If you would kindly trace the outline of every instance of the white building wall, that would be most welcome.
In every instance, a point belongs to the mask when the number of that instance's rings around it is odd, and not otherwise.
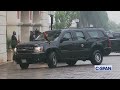
[[[33,11],[33,23],[40,23],[40,18],[39,11]]]
[[[0,11],[0,64],[2,62],[6,62],[7,60],[7,53],[6,50],[7,52],[6,47],[6,11]]]
[[[17,15],[17,11],[0,11],[0,62],[6,62],[7,60],[7,56],[6,41],[6,33],[8,37],[11,38],[13,31],[16,31],[17,35],[17,39],[19,35],[20,39],[25,39],[25,41],[28,41],[29,39],[29,32],[33,29],[32,26],[26,27],[24,28],[28,30],[27,31],[23,30],[24,25],[23,27],[22,25],[20,26],[17,25],[22,22],[25,23],[33,23],[33,16],[31,21],[29,18],[29,14],[28,16],[29,12],[27,11],[22,11],[25,12],[23,16],[24,18],[21,17],[21,12],[18,13],[20,13],[19,18],[20,16],[20,19],[16,18],[18,17]],[[48,31],[49,29],[49,18],[48,11],[41,11],[41,13],[39,17],[37,18],[35,18],[36,23],[39,23],[40,22],[42,26],[41,25],[40,30],[41,32]],[[32,17],[33,15],[33,10],[32,12]],[[24,36],[26,38],[21,38]],[[23,32],[21,31],[22,29],[23,31]],[[28,28],[30,29],[27,29]]]
[[[21,37],[20,30],[19,32],[20,28],[19,26],[18,28],[18,23],[20,23],[20,19],[17,18],[17,11],[7,11],[7,37],[10,38],[11,38],[11,37],[13,33],[13,31],[16,31],[16,35],[18,40],[18,36]]]
[[[42,25],[41,30],[41,32],[48,31],[49,29],[49,18],[48,11],[41,11],[41,17],[40,21]]]
[[[29,11],[21,11],[21,15],[22,13],[21,18],[21,22],[25,23],[29,23]]]
[[[18,23],[19,22],[20,22],[18,18],[17,17],[17,11],[7,11],[7,24],[10,25],[14,25]]]

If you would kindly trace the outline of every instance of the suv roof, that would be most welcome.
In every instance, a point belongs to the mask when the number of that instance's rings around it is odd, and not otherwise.
[[[84,28],[76,29],[70,28],[68,29],[61,29],[62,31],[73,30],[85,30],[83,31],[88,30],[104,30],[104,28]]]
[[[105,31],[104,28],[80,28],[80,29],[68,28],[69,29],[65,29],[53,30],[51,31],[59,31],[57,32],[62,31],[75,30],[81,30],[82,32],[82,30],[86,31],[91,30],[100,30]]]

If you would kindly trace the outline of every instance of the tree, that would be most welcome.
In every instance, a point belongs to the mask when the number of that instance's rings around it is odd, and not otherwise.
[[[79,12],[73,11],[56,11],[55,16],[55,25],[53,27],[56,29],[60,29],[69,28],[71,26],[72,22],[72,20],[77,19],[75,18],[80,17],[78,15],[80,14],[76,14]]]
[[[80,27],[89,27],[91,23],[94,27],[102,27],[107,28],[108,21],[108,19],[109,21],[108,16],[106,11],[80,11],[80,19],[79,17],[80,21],[79,19],[80,23]]]
[[[116,31],[120,26],[113,21],[109,21],[108,24],[108,29],[111,30]]]
[[[71,26],[72,22],[72,20],[77,19],[79,19],[79,24],[78,22],[79,27],[89,27],[91,24],[95,27],[101,27],[107,29],[108,27],[108,23],[109,19],[106,11],[56,11],[55,16],[55,25],[53,26],[55,29],[59,29],[68,28]]]

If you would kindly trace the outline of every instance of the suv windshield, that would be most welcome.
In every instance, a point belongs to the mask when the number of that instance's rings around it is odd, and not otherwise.
[[[46,31],[48,40],[50,41],[54,41],[58,40],[59,34],[60,36],[61,31]],[[41,35],[40,35],[34,40],[39,41],[45,41],[44,34],[42,32]]]

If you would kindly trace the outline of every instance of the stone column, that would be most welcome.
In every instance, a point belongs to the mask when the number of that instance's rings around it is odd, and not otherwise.
[[[34,25],[33,26],[33,30],[37,30],[36,29],[40,31],[40,26],[41,28],[40,21],[40,15],[39,11],[33,11],[33,21]]]
[[[6,11],[0,11],[0,64],[2,62],[6,62],[7,60],[7,55],[6,42]]]
[[[21,37],[22,35],[21,39],[21,43],[28,42],[29,42],[30,31],[32,30],[31,24],[32,22],[32,12],[28,11],[21,11],[21,21],[23,24],[21,27]]]
[[[41,28],[41,32],[48,31],[49,29],[49,18],[48,11],[41,11],[41,20],[40,18],[42,26]]]

